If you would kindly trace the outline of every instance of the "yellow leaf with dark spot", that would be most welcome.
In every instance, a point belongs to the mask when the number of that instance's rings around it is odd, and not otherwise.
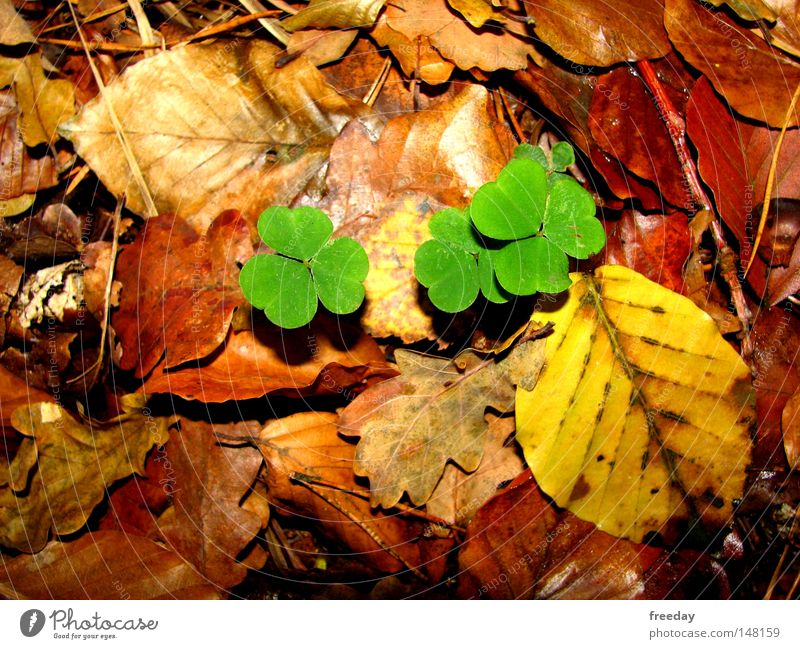
[[[751,451],[750,428],[755,420],[755,403],[748,367],[722,337],[712,319],[689,300],[622,266],[603,266],[593,276],[576,273],[566,301],[551,312],[539,314],[536,318],[554,322],[554,333],[546,339],[545,366],[532,390],[517,389],[517,438],[539,485],[560,505],[607,532],[639,541],[649,532],[664,531],[669,520],[702,520],[710,525],[723,526],[731,515],[733,500],[741,496]]]

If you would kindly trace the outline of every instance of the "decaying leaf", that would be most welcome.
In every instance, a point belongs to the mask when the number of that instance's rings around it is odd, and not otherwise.
[[[508,599],[634,599],[642,597],[645,591],[644,572],[661,551],[640,546],[599,531],[592,525],[549,504],[531,478],[517,481],[495,497],[481,509],[467,530],[467,537],[459,553],[460,578],[459,593],[463,598]]]
[[[74,115],[74,93],[72,85],[69,81],[58,79],[49,79],[45,75],[40,54],[34,53],[20,59],[4,57],[0,57],[0,89],[11,86],[19,106],[18,128],[24,142],[28,146],[32,147],[45,143],[49,145],[55,142],[58,126]]]
[[[277,513],[291,513],[311,519],[330,537],[349,548],[356,558],[381,572],[394,573],[404,570],[423,568],[431,579],[437,579],[443,568],[442,561],[452,542],[417,541],[421,528],[418,522],[389,513],[372,510],[367,500],[345,490],[360,490],[353,473],[354,445],[346,442],[337,434],[337,416],[329,413],[306,412],[270,422],[258,437],[258,443],[267,464],[268,492]],[[439,550],[438,560],[425,564],[425,558],[431,555],[422,547],[431,544]],[[315,478],[340,486],[343,490],[312,484]],[[311,482],[305,483],[291,479],[296,472],[307,476]]]
[[[320,72],[302,56],[279,68],[274,64],[282,51],[264,41],[244,39],[233,42],[185,46],[147,58],[130,67],[108,87],[107,94],[122,125],[159,213],[177,213],[198,231],[203,231],[222,210],[238,209],[252,222],[269,205],[289,203],[318,172],[327,159],[330,143],[349,119],[371,113],[365,105],[342,96],[328,86]],[[62,129],[79,153],[115,195],[126,193],[129,208],[144,215],[146,206],[138,187],[131,182],[131,173],[102,98],[98,97],[84,107],[79,115]]]
[[[371,337],[351,326],[320,316],[308,327],[294,330],[284,330],[260,322],[247,329],[229,332],[224,344],[210,356],[169,370],[162,361],[148,377],[142,388],[146,394],[170,393],[184,398],[210,403],[257,398],[272,393],[284,393],[292,396],[312,394],[338,394],[352,398],[371,377],[393,376],[394,372],[386,362],[383,353]]]
[[[118,338],[122,354],[118,364],[125,370],[135,369],[138,377],[145,376],[164,355],[164,367],[169,368],[206,356],[219,347],[226,337],[234,310],[246,303],[238,284],[239,263],[244,263],[253,253],[248,226],[238,212],[226,211],[217,217],[202,237],[180,216],[162,216],[149,220],[135,242],[123,250],[118,260],[116,278],[122,285],[119,311],[114,312],[112,322]]]
[[[137,397],[128,397],[126,403],[128,410],[121,416],[106,422],[79,421],[56,403],[44,402],[18,408],[12,415],[12,424],[26,437],[10,465],[0,467],[0,545],[28,552],[37,552],[45,546],[50,531],[57,535],[69,534],[83,526],[96,505],[104,499],[106,486],[135,472],[142,472],[145,456],[152,446],[166,442],[166,420],[145,414]]]
[[[456,465],[452,464],[447,465],[441,479],[426,504],[426,509],[428,513],[452,524],[466,526],[484,503],[496,493],[499,485],[516,477],[523,471],[523,462],[516,446],[508,438],[514,431],[514,417],[498,417],[487,414],[488,425],[483,456],[477,469],[471,473],[466,472]]]
[[[219,599],[219,592],[196,569],[174,552],[151,540],[122,532],[110,530],[85,534],[76,540],[64,543],[53,541],[33,556],[24,555],[11,559],[0,556],[0,585],[20,598],[39,599],[103,599],[107,600],[132,599]]]
[[[670,49],[670,43],[663,26],[663,0],[644,0],[632,5],[628,2],[609,0],[597,3],[590,0],[573,0],[566,4],[561,0],[537,0],[524,3],[530,18],[534,20],[536,34],[548,45],[566,59],[585,65],[607,66],[624,61],[633,61],[664,56]]]
[[[640,542],[648,533],[667,530],[667,521],[691,519],[722,527],[729,521],[733,500],[741,496],[751,452],[750,429],[755,420],[754,399],[748,367],[720,334],[713,320],[686,298],[674,293],[621,266],[603,266],[593,276],[576,274],[567,299],[557,309],[536,316],[555,323],[554,334],[546,339],[545,366],[534,388],[517,390],[517,438],[540,487],[561,506],[610,533]]]
[[[386,16],[382,15],[371,31],[371,35],[380,46],[388,47],[399,63],[406,77],[416,77],[428,84],[436,85],[448,82],[455,67],[453,63],[445,59],[431,44],[429,37],[420,35],[415,42],[402,33],[389,27]]]
[[[542,347],[540,341],[529,341],[516,348],[504,359],[484,358],[468,349],[453,359],[439,358],[404,350],[397,350],[396,359],[401,375],[366,390],[341,414],[340,429],[343,434],[360,436],[354,467],[356,474],[369,477],[372,505],[394,506],[407,491],[413,504],[419,505],[428,501],[450,459],[466,472],[478,470],[484,452],[487,426],[485,410],[490,407],[501,413],[512,410],[516,384],[527,381],[537,371],[537,359]]]
[[[160,516],[157,523],[160,535],[180,556],[198,569],[212,584],[221,589],[227,589],[241,582],[246,577],[247,569],[237,558],[261,528],[260,516],[243,508],[241,504],[254,480],[262,463],[260,454],[252,447],[233,447],[221,445],[214,432],[230,435],[257,431],[252,424],[241,422],[235,425],[221,426],[181,418],[180,430],[171,429],[166,455],[172,470],[171,494],[174,505]]]

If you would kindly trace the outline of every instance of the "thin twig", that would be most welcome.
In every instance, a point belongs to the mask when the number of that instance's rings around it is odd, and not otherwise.
[[[108,95],[106,86],[92,58],[83,32],[78,22],[77,15],[72,4],[68,3],[69,8],[89,64],[102,98],[105,104],[116,135],[136,183],[145,206],[145,215],[149,217],[157,216],[158,212],[135,156],[122,127],[111,100]]]
[[[501,89],[496,92],[500,96],[501,102],[516,134],[519,142],[526,142],[526,137],[514,113],[511,108],[509,103]]]
[[[231,30],[243,25],[269,16],[273,16],[277,13],[276,10],[267,10],[262,12],[237,17],[221,24],[205,28],[189,36],[178,41],[168,43],[168,46],[181,43],[187,43],[217,35]]]
[[[114,213],[114,228],[111,253],[104,296],[104,315],[101,321],[101,337],[98,357],[92,366],[88,368],[78,376],[66,382],[70,384],[81,380],[91,372],[93,373],[89,386],[94,385],[101,367],[104,356],[105,344],[107,338],[108,324],[110,317],[110,309],[111,293],[113,289],[113,281],[118,248],[118,242],[120,226],[121,214],[124,204],[124,195],[123,198],[119,199]]]
[[[722,277],[728,283],[738,318],[742,326],[742,354],[749,362],[752,358],[753,348],[750,336],[750,326],[752,315],[746,302],[737,271],[734,252],[727,244],[720,222],[712,208],[712,203],[702,186],[695,162],[690,152],[686,139],[685,123],[662,86],[650,61],[639,61],[636,66],[645,84],[652,95],[664,122],[681,165],[682,172],[690,191],[693,202],[713,215],[710,225],[711,232],[716,244],[718,253],[717,259]]]
[[[289,35],[280,25],[278,21],[271,20],[267,18],[260,18],[259,22],[271,35],[283,45],[286,46],[289,41]],[[242,5],[252,14],[260,13],[267,10],[258,0],[239,0]]]
[[[800,84],[798,84],[793,95],[774,149],[765,190],[765,196],[756,237],[753,245],[751,254],[744,272],[743,277],[746,277],[756,257],[766,223],[776,174],[778,160],[783,143],[785,134],[800,95]]]
[[[373,106],[385,84],[391,69],[392,63],[391,59],[388,56],[384,61],[380,73],[373,83],[370,89],[362,100],[363,103],[371,107]]]

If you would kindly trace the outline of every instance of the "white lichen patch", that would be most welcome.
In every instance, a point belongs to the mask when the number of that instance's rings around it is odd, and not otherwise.
[[[27,280],[22,289],[19,296],[20,322],[24,328],[28,328],[34,323],[40,323],[46,318],[64,322],[66,312],[81,310],[84,298],[83,264],[79,261],[71,261],[58,265],[40,270]]]

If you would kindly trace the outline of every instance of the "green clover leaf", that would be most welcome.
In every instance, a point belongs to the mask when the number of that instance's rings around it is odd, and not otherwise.
[[[496,251],[487,249],[483,249],[478,256],[478,267],[479,281],[481,292],[488,301],[498,304],[507,303],[512,296],[501,287],[496,277],[494,261],[493,257]]]
[[[569,143],[561,141],[555,143],[552,147],[550,156],[552,169],[558,172],[564,171],[570,166],[575,163],[575,157],[573,148]]]
[[[417,250],[415,256],[415,273],[419,283],[429,289],[428,294],[431,301],[440,310],[451,313],[462,311],[469,307],[477,297],[479,289],[478,267],[474,256],[461,248],[451,246],[434,239],[424,242]]]
[[[500,173],[496,182],[485,183],[473,196],[469,209],[470,217],[478,231],[490,238],[502,240],[515,240],[536,234],[541,227],[547,193],[546,171],[535,161],[523,158],[515,158],[510,161]]]
[[[358,309],[365,296],[363,283],[369,273],[369,260],[362,246],[352,238],[342,236],[323,247],[311,263],[311,270],[319,299],[329,311],[339,314],[352,313]]]
[[[557,293],[567,289],[571,284],[568,273],[568,261],[565,253],[544,237],[532,237],[509,243],[494,254],[493,258],[496,275],[502,288],[515,295],[530,295],[537,292]]]
[[[269,208],[262,213],[258,222],[258,232],[264,242],[279,253],[303,261],[308,261],[321,250],[333,232],[333,224],[327,215],[319,209],[308,207],[291,208],[276,206]]]
[[[517,146],[513,153],[513,157],[521,159],[530,159],[536,162],[546,171],[550,171],[551,167],[546,154],[542,147],[524,143]]]
[[[439,241],[462,249],[470,253],[478,254],[482,249],[482,244],[479,233],[475,229],[469,217],[464,210],[453,208],[448,208],[434,214],[429,222],[429,230],[434,239]]]
[[[245,297],[255,307],[263,310],[269,320],[281,327],[289,329],[301,327],[309,323],[317,312],[318,298],[329,311],[339,314],[351,313],[357,310],[365,296],[364,282],[370,269],[367,254],[358,242],[348,237],[330,240],[333,230],[333,224],[325,213],[315,208],[303,207],[293,209],[277,206],[266,210],[259,219],[258,230],[263,241],[279,253],[256,255],[241,268],[239,282]]]
[[[601,250],[606,242],[605,232],[601,222],[595,216],[596,207],[591,195],[571,177],[561,174],[554,174],[555,178],[550,188],[544,216],[543,234],[564,252],[577,259],[585,259]]]

